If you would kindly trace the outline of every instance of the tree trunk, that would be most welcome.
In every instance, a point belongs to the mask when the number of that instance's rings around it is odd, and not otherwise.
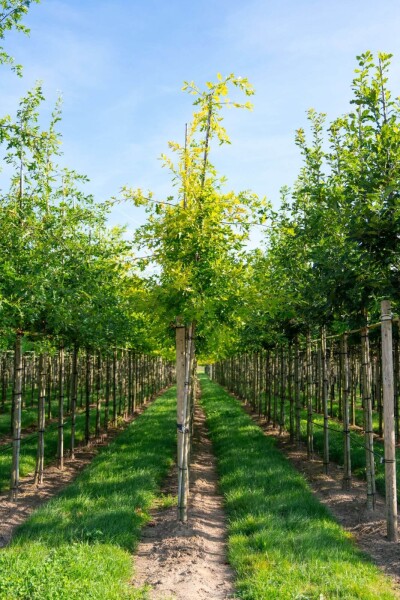
[[[70,450],[71,454],[71,459],[75,459],[75,443],[76,421],[77,396],[78,394],[78,346],[76,343],[73,348],[72,362],[71,369],[71,446]]]
[[[10,499],[15,501],[18,495],[19,481],[20,450],[21,438],[21,415],[22,393],[22,372],[23,368],[22,361],[22,332],[17,332],[15,341],[14,352],[14,374],[13,397],[13,404],[14,408],[13,415],[13,435],[12,458],[11,484],[10,487]]]
[[[382,333],[382,367],[384,422],[385,471],[386,506],[387,524],[387,531],[388,541],[397,542],[398,538],[397,509],[396,459],[394,416],[394,380],[393,357],[392,328],[392,319],[390,302],[384,300],[381,305]]]
[[[366,460],[367,494],[367,509],[375,510],[375,467],[373,449],[372,405],[371,392],[371,380],[370,357],[369,337],[368,326],[366,326],[362,329],[361,336],[362,358],[362,392],[364,412],[364,424],[365,438]]]
[[[58,417],[58,465],[60,470],[63,470],[64,462],[64,385],[65,367],[64,348],[61,344],[59,351],[59,376]]]
[[[44,441],[45,417],[46,387],[47,389],[46,380],[46,363],[47,361],[45,355],[41,354],[39,360],[38,400],[38,438],[37,455],[34,482],[35,485],[41,485],[43,482],[44,460]]]

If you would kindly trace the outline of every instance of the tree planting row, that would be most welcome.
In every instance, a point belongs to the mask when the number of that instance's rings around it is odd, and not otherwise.
[[[244,600],[272,598],[285,600],[291,598],[345,598],[349,600],[388,600],[397,596],[389,581],[355,546],[327,510],[311,492],[303,476],[295,470],[277,448],[273,440],[267,437],[245,412],[239,402],[214,383],[202,376],[202,400],[218,466],[220,489],[224,495],[228,521],[228,552],[229,560],[236,572],[236,587],[239,597]]]
[[[39,485],[43,482],[44,461],[57,458],[59,468],[63,469],[65,450],[72,459],[78,442],[88,443],[132,415],[136,409],[173,381],[174,375],[173,364],[159,357],[141,354],[125,349],[112,349],[108,352],[79,351],[77,345],[69,352],[62,347],[56,352],[37,355],[33,352],[23,354],[18,344],[14,353],[5,353],[0,359],[3,366],[2,376],[3,402],[2,426],[7,425],[6,434],[0,443],[0,481],[3,487],[11,472],[11,496],[16,499],[20,475],[31,471],[34,463],[35,483]],[[12,434],[9,435],[10,419]]]
[[[318,438],[322,443],[318,449],[323,456],[324,471],[328,473],[330,457],[330,443],[331,433],[343,435],[343,449],[341,456],[344,467],[343,484],[346,489],[351,488],[352,464],[351,444],[359,446],[361,438],[364,451],[364,461],[367,484],[367,507],[375,509],[376,483],[376,462],[385,463],[386,482],[380,476],[381,492],[391,482],[389,502],[396,500],[395,420],[398,423],[399,358],[398,351],[393,351],[391,314],[383,311],[380,335],[374,335],[372,349],[370,342],[371,332],[369,327],[339,336],[332,336],[328,350],[326,330],[322,327],[320,339],[312,341],[309,334],[304,341],[297,337],[289,344],[258,353],[231,358],[213,365],[208,369],[212,377],[242,399],[250,402],[254,410],[282,433],[287,425],[291,440],[300,443],[306,422],[305,434],[308,459],[312,458],[314,451],[315,428],[320,428]],[[380,444],[374,449],[374,409],[376,415],[375,426],[377,434],[385,437],[385,455]],[[362,423],[356,424],[357,411],[362,413]],[[387,375],[387,368],[391,367],[391,382]],[[364,436],[351,434],[352,428]],[[398,366],[393,370],[393,355]],[[386,407],[383,400],[386,391]],[[390,333],[390,340],[385,336]]]
[[[132,585],[132,554],[140,539],[141,528],[150,518],[150,509],[163,479],[173,463],[176,444],[176,391],[173,387],[155,401],[106,447],[101,449],[90,465],[65,489],[38,510],[20,527],[9,546],[0,552],[0,598],[6,600],[54,600],[85,600],[89,598],[105,600],[143,600],[148,596],[145,589],[136,590]]]

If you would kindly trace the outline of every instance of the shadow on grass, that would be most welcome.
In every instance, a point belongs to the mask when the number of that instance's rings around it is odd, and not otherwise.
[[[246,600],[305,598],[381,599],[395,598],[391,584],[352,543],[349,535],[335,522],[326,509],[312,494],[305,479],[292,467],[284,455],[278,451],[274,440],[265,436],[261,430],[244,411],[239,403],[218,386],[202,377],[202,401],[207,417],[207,422],[217,459],[221,490],[224,495],[229,522],[229,559],[237,574],[237,588],[241,599]]]
[[[18,530],[11,545],[0,553],[0,598],[44,598],[102,598],[140,598],[142,593],[127,586],[127,581],[132,574],[131,553],[139,542],[141,526],[149,519],[149,511],[159,485],[172,464],[175,451],[176,425],[175,392],[173,388],[156,401],[107,447],[100,452],[85,471],[59,495],[33,514]],[[62,574],[58,580],[54,573]]]

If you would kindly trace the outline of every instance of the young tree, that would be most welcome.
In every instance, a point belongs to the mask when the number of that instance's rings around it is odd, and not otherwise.
[[[223,192],[224,179],[219,178],[209,159],[212,141],[216,140],[220,144],[229,143],[228,135],[222,124],[221,110],[226,107],[251,108],[250,102],[241,103],[228,97],[229,88],[235,89],[249,97],[254,93],[248,81],[232,74],[225,78],[219,75],[215,83],[207,82],[206,90],[202,91],[192,82],[185,84],[183,89],[195,97],[194,105],[197,109],[187,131],[184,145],[172,142],[168,145],[178,157],[177,163],[163,155],[164,166],[170,169],[178,196],[160,202],[139,190],[124,189],[125,198],[131,198],[137,205],[146,204],[149,214],[148,222],[137,231],[136,240],[139,246],[151,253],[151,260],[159,265],[159,297],[165,319],[176,324],[177,330],[178,414],[179,516],[184,522],[187,518],[186,500],[188,473],[187,460],[189,425],[189,400],[193,385],[190,379],[195,353],[194,343],[195,333],[204,321],[216,325],[223,317],[232,296],[236,297],[237,289],[243,275],[243,264],[240,257],[251,226],[265,219],[266,202],[250,192]]]

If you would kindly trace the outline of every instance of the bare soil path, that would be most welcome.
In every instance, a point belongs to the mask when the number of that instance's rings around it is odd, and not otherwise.
[[[149,598],[153,600],[222,600],[234,597],[233,574],[227,563],[226,554],[226,531],[222,500],[217,491],[217,476],[211,444],[207,434],[204,414],[198,405],[195,412],[195,430],[191,462],[190,485],[189,520],[187,524],[178,523],[176,503],[172,507],[155,509],[153,513],[153,521],[145,528],[135,561],[136,576],[134,582],[134,586],[150,585]],[[177,473],[174,467],[164,487],[162,493],[177,496]]]
[[[400,544],[388,542],[386,535],[385,499],[377,493],[376,509],[372,511],[367,510],[366,504],[367,490],[366,482],[353,476],[351,491],[343,491],[343,468],[333,463],[329,464],[329,475],[323,474],[323,461],[317,454],[310,462],[307,458],[307,452],[304,444],[299,448],[290,443],[289,433],[285,432],[279,435],[279,430],[269,425],[264,417],[260,417],[247,406],[246,410],[261,427],[266,435],[276,438],[279,447],[285,454],[291,462],[306,478],[313,492],[322,504],[327,507],[340,525],[351,534],[352,538],[362,551],[369,555],[376,564],[388,575],[392,578],[400,591]]]

